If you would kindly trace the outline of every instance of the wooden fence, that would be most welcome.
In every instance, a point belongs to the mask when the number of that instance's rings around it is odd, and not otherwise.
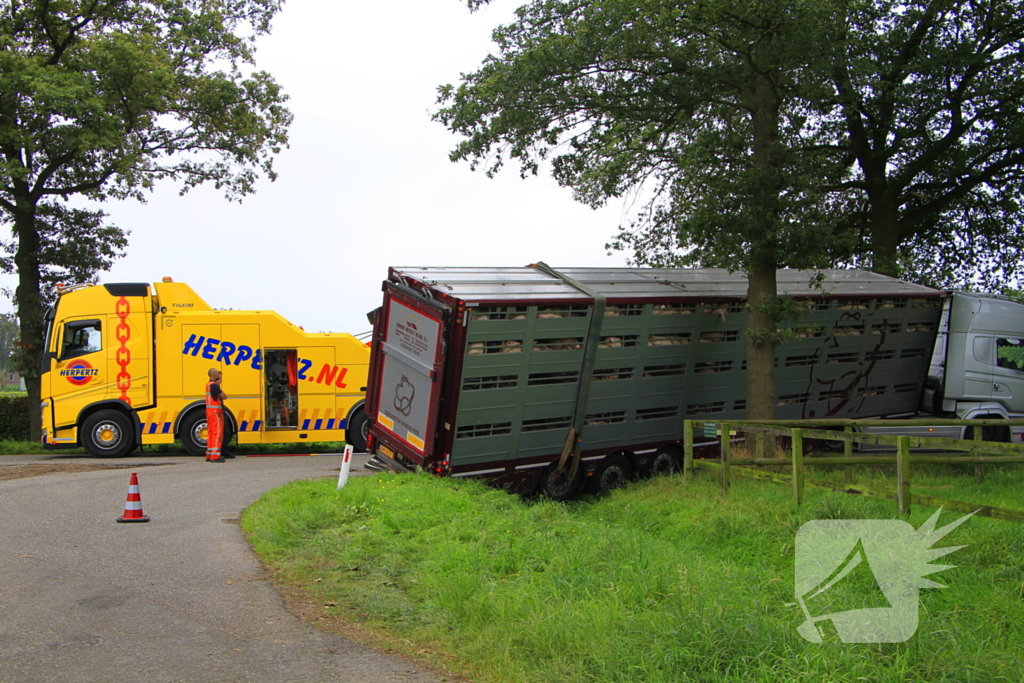
[[[805,486],[897,501],[900,514],[909,514],[911,504],[939,507],[1012,521],[1024,522],[1024,512],[917,494],[910,490],[912,465],[975,463],[975,477],[982,478],[984,464],[1024,463],[1024,444],[982,441],[983,427],[1024,425],[1024,420],[900,420],[899,426],[972,426],[975,439],[967,440],[870,434],[856,431],[857,427],[896,426],[892,420],[833,420],[704,422],[689,420],[684,421],[684,476],[688,476],[695,468],[717,471],[721,479],[723,491],[727,491],[731,477],[738,476],[790,484],[797,504],[801,502]],[[852,484],[853,465],[873,465],[896,464],[897,485],[895,490],[872,489]],[[719,439],[720,457],[716,460],[694,458],[695,427],[701,423],[707,436],[710,430]],[[843,455],[805,458],[804,439],[815,439],[843,443]],[[843,465],[845,469],[845,484],[805,478],[806,466]],[[731,455],[733,442],[740,433],[754,436],[755,458],[736,458]],[[774,447],[776,436],[788,437],[791,442],[791,457],[764,457],[767,438]],[[853,456],[854,443],[890,446],[896,450],[894,455]],[[910,455],[913,448],[971,453],[967,456],[933,455]],[[750,469],[748,465],[790,466],[792,471],[790,475]],[[843,432],[825,427],[843,427]]]

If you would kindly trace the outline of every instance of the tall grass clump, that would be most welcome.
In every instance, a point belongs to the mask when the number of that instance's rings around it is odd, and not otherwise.
[[[697,476],[688,482],[677,476],[640,482],[600,500],[586,499],[566,504],[516,498],[473,482],[416,475],[357,477],[338,493],[332,481],[300,481],[270,492],[245,512],[242,525],[263,560],[338,613],[389,634],[393,646],[447,664],[478,681],[660,683],[687,681],[922,681],[1021,681],[1024,674],[1024,526],[974,517],[943,540],[939,546],[969,545],[940,562],[957,566],[932,578],[950,587],[921,591],[920,628],[908,642],[897,644],[808,643],[795,632],[804,615],[794,604],[794,545],[797,529],[811,519],[894,519],[893,503],[810,490],[798,510],[787,487],[739,480],[725,496],[716,480]],[[918,508],[908,521],[917,528],[935,511]],[[940,525],[957,517],[943,512]]]

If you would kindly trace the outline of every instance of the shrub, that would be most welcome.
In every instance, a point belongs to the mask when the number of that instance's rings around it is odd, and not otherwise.
[[[16,397],[0,397],[0,440],[30,441],[29,428],[29,409],[28,398],[24,396]]]

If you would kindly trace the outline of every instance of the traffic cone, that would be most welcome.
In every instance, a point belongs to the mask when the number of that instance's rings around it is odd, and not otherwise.
[[[124,514],[115,521],[119,522],[149,522],[149,517],[143,514],[138,478],[137,473],[133,472],[130,479],[125,507]]]

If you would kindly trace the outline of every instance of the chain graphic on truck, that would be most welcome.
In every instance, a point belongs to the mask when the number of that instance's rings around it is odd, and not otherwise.
[[[263,351],[246,345],[239,345],[229,341],[191,334],[183,345],[182,354],[205,358],[214,362],[237,366],[247,362],[253,370],[263,370]],[[333,384],[336,388],[345,389],[349,385],[344,381],[349,368],[324,363],[316,375],[309,373],[314,363],[308,359],[298,358],[297,379],[325,385]]]

